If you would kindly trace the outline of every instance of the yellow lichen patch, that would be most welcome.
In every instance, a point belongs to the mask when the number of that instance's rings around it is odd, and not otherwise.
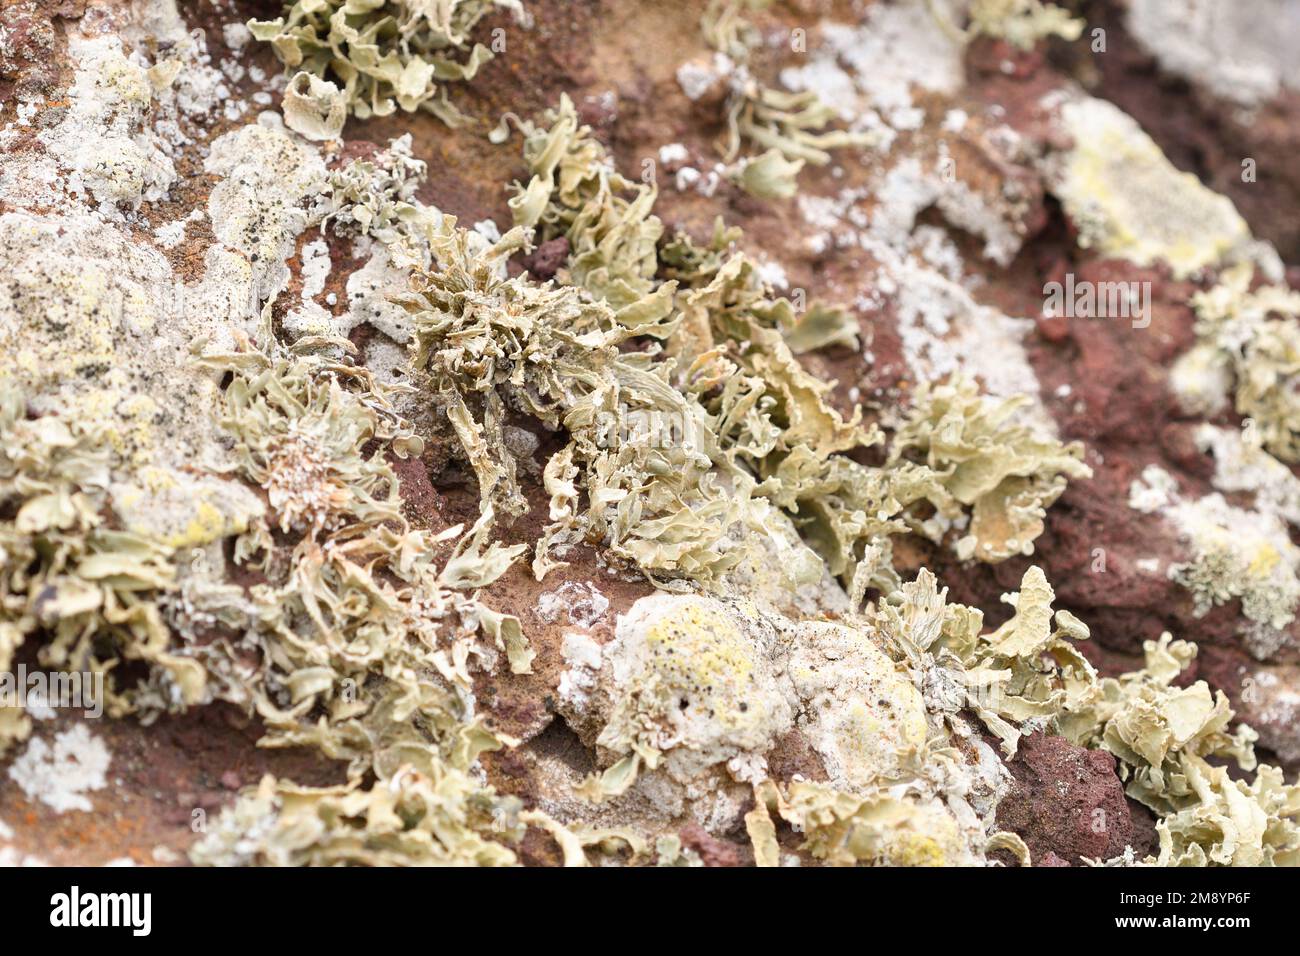
[[[128,531],[156,539],[172,549],[199,547],[232,535],[243,534],[265,510],[261,500],[244,486],[214,478],[194,478],[180,474],[162,476],[156,470],[142,476],[139,483],[120,483],[111,488],[112,505]]]
[[[882,778],[896,778],[923,746],[928,732],[922,694],[869,639],[865,631],[829,622],[807,622],[795,626],[791,632],[793,646],[788,669],[799,698],[806,702],[797,723],[823,760],[832,779],[840,786],[862,788]]]
[[[602,777],[588,784],[590,796],[617,796],[633,784],[642,765],[653,769],[661,763],[672,779],[688,785],[724,763],[732,779],[753,782],[766,775],[765,756],[780,735],[795,726],[819,757],[833,785],[854,793],[913,775],[925,750],[928,728],[923,697],[915,685],[873,641],[868,629],[827,621],[792,621],[767,606],[742,600],[661,594],[639,600],[620,620],[615,640],[603,648],[586,673],[571,673],[565,683],[596,687],[589,696],[566,698],[564,708],[576,725],[600,725],[595,742],[614,762]]]
[[[1079,244],[1106,256],[1126,259],[1142,266],[1163,260],[1178,277],[1221,262],[1251,242],[1249,228],[1229,199],[1204,187],[1193,174],[1178,171],[1133,119],[1108,102],[1084,97],[1067,103],[1060,112],[1064,126],[1075,145],[1062,159],[1052,188],[1079,230]]]
[[[646,633],[645,642],[654,663],[655,674],[670,691],[707,694],[710,704],[723,704],[713,712],[716,719],[724,728],[735,729],[753,725],[758,714],[750,714],[742,699],[746,686],[754,680],[754,648],[744,640],[731,620],[717,609],[695,602],[689,602],[671,614],[659,619]]]
[[[699,597],[662,594],[642,599],[619,621],[618,635],[605,654],[611,668],[613,707],[597,743],[621,756],[637,747],[666,753],[670,772],[687,777],[747,750],[762,753],[775,735],[790,726],[792,706],[764,647],[764,635],[742,625],[743,618],[720,602]]]

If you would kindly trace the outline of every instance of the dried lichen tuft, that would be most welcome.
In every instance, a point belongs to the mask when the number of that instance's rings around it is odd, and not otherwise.
[[[1033,541],[1042,533],[1046,509],[1064,492],[1068,479],[1088,478],[1093,472],[1083,461],[1083,446],[1077,442],[1066,445],[1014,420],[1017,410],[1031,401],[1023,396],[997,401],[980,395],[972,380],[934,387],[924,386],[917,393],[911,416],[894,437],[890,460],[898,461],[919,455],[936,474],[945,491],[956,501],[971,508],[970,531],[956,543],[958,556],[996,562],[1018,554],[1033,554]]]
[[[1040,0],[971,0],[968,9],[969,24],[966,33],[971,36],[985,35],[1003,39],[1023,50],[1030,50],[1042,39],[1053,35],[1071,41],[1078,39],[1085,25],[1083,20],[1072,17],[1068,11],[1052,3],[1045,3]]]
[[[444,84],[472,79],[482,65],[493,57],[492,51],[481,44],[469,45],[469,34],[477,23],[494,8],[506,8],[522,16],[520,0],[447,0],[434,4],[394,0],[292,0],[283,4],[285,15],[266,21],[249,20],[248,27],[255,39],[270,43],[288,70],[306,73],[341,89],[350,112],[360,118],[389,115],[399,108],[407,112],[424,108],[452,126],[464,122],[460,112],[448,101]]]
[[[1217,286],[1191,297],[1197,316],[1198,343],[1180,359],[1172,373],[1175,386],[1188,409],[1209,415],[1222,410],[1229,392],[1233,395],[1236,410],[1244,419],[1248,437],[1287,463],[1300,462],[1300,402],[1295,387],[1300,370],[1300,294],[1282,286],[1264,284],[1252,290],[1256,271],[1246,262],[1224,271]]]
[[[550,497],[551,523],[538,542],[534,567],[540,578],[554,563],[551,548],[586,541],[604,541],[613,553],[652,575],[683,575],[706,579],[734,565],[740,557],[721,544],[727,529],[741,518],[744,498],[725,493],[713,469],[720,457],[705,410],[669,384],[670,365],[655,361],[652,353],[622,352],[618,346],[638,335],[663,335],[663,328],[632,307],[616,312],[578,288],[539,286],[523,277],[505,278],[504,259],[524,246],[525,233],[519,226],[486,250],[448,217],[433,246],[437,269],[415,276],[413,295],[404,300],[414,320],[413,365],[426,379],[461,456],[475,471],[484,508],[509,519],[528,508],[517,480],[516,455],[506,440],[508,415],[523,412],[549,430],[566,429],[570,440],[544,466],[544,486]]]
[[[1195,655],[1197,646],[1164,635],[1157,641],[1145,641],[1146,665],[1142,670],[1101,681],[1096,694],[1057,719],[1061,732],[1082,745],[1108,750],[1119,760],[1129,795],[1159,814],[1160,855],[1148,861],[1162,865],[1296,865],[1300,858],[1300,787],[1285,785],[1280,769],[1260,765],[1253,782],[1234,778],[1222,761],[1232,758],[1245,772],[1255,769],[1254,732],[1244,724],[1229,732],[1234,715],[1222,691],[1212,692],[1204,680],[1182,687],[1173,684]]]
[[[721,146],[727,177],[746,191],[761,198],[791,198],[797,191],[797,176],[806,163],[822,167],[831,161],[831,150],[849,147],[874,148],[882,139],[875,133],[828,128],[837,120],[837,112],[812,91],[791,92],[773,89],[759,81],[749,69],[750,52],[762,41],[756,29],[744,16],[745,11],[764,9],[771,0],[710,0],[700,23],[705,40],[715,51],[729,83],[724,119],[726,133]],[[738,159],[743,144],[749,143],[763,152]]]

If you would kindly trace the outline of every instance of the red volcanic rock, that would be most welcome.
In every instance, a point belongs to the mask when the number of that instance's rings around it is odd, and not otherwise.
[[[1010,794],[1004,798],[996,814],[999,827],[1019,834],[1030,849],[1033,859],[1045,865],[1078,864],[1083,857],[1105,859],[1121,854],[1132,839],[1134,826],[1112,755],[1075,746],[1062,737],[1038,733],[1022,739],[1016,758],[1008,765],[1016,780]],[[1049,852],[1058,862],[1048,862]]]
[[[523,263],[528,272],[537,280],[542,281],[552,279],[568,257],[569,245],[567,238],[562,236],[542,243],[531,254],[524,258]]]
[[[689,823],[679,831],[683,846],[694,851],[708,867],[737,867],[746,865],[749,861],[747,851],[738,845],[720,839],[710,834],[696,823]]]

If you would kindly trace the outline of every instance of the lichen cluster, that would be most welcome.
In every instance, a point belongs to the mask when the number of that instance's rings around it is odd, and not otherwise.
[[[743,15],[748,11],[758,11],[770,6],[770,0],[710,0],[700,23],[704,39],[715,52],[728,89],[723,110],[724,133],[719,144],[728,177],[747,192],[760,198],[789,199],[797,193],[797,176],[807,163],[821,167],[831,162],[831,150],[852,147],[872,148],[880,143],[872,133],[830,128],[838,116],[815,92],[791,92],[772,88],[758,79],[750,68],[751,52],[761,44],[761,33]],[[761,152],[740,157],[741,149],[747,144]]]
[[[1300,787],[1285,784],[1280,770],[1266,765],[1256,768],[1255,733],[1244,724],[1229,732],[1234,715],[1222,690],[1213,692],[1203,680],[1180,688],[1173,684],[1197,653],[1196,645],[1172,639],[1166,632],[1158,641],[1144,641],[1146,660],[1143,670],[1102,680],[1091,699],[1059,719],[1061,732],[1082,744],[1110,751],[1119,760],[1128,795],[1155,811],[1160,842],[1158,865],[1295,865],[1300,862]],[[1234,778],[1222,761],[1233,759],[1243,771],[1257,770],[1253,780]]]
[[[1067,40],[1076,40],[1083,31],[1084,21],[1070,16],[1069,12],[1052,3],[1045,3],[1040,0],[971,0],[967,12],[969,20],[966,32],[972,36],[986,35],[1003,39],[1023,50],[1030,50],[1041,40],[1051,35]]]
[[[333,177],[334,221],[355,230],[388,221],[374,236],[391,248],[427,243],[427,256],[408,254],[412,291],[399,299],[411,318],[411,389],[433,407],[432,460],[465,465],[479,488],[481,515],[464,556],[485,586],[522,550],[489,543],[495,530],[531,508],[522,481],[536,444],[520,443],[512,423],[524,421],[564,439],[540,468],[551,520],[534,547],[533,570],[540,579],[573,547],[593,543],[689,603],[645,610],[645,625],[605,649],[601,668],[571,675],[567,685],[591,688],[563,704],[572,725],[586,727],[605,768],[573,791],[597,803],[629,799],[645,774],[662,773],[691,794],[707,778],[724,792],[755,787],[783,818],[810,828],[820,798],[838,806],[906,780],[882,818],[892,828],[856,858],[877,862],[974,862],[1001,845],[1025,854],[1014,838],[989,833],[998,780],[971,770],[950,741],[979,749],[953,703],[930,711],[921,690],[933,658],[964,679],[978,712],[1011,748],[1025,721],[1043,723],[1065,704],[1064,684],[1087,670],[1065,641],[1083,630],[1066,615],[1040,635],[1037,622],[1052,593],[1038,574],[1012,623],[981,639],[979,612],[951,613],[967,627],[942,653],[888,602],[843,626],[791,619],[762,604],[740,612],[728,576],[761,557],[774,506],[787,512],[806,541],[780,547],[814,551],[862,597],[902,584],[890,560],[891,536],[917,531],[941,540],[970,505],[977,534],[989,523],[1014,529],[979,555],[989,561],[1027,549],[1066,476],[1085,475],[1078,451],[1009,421],[1015,404],[994,405],[970,384],[919,398],[883,466],[864,466],[843,453],[885,442],[884,431],[837,412],[790,347],[844,338],[844,318],[821,307],[812,333],[789,300],[775,297],[739,244],[743,236],[721,224],[702,246],[684,234],[666,238],[653,212],[654,188],[623,179],[565,99],[539,123],[521,122],[532,180],[516,189],[517,226],[495,242],[421,210],[384,168],[357,166]],[[268,781],[198,851],[199,859],[228,860],[255,817],[276,833],[316,833],[297,848],[274,836],[245,858],[321,862],[364,850],[372,862],[409,835],[414,857],[452,851],[426,842],[418,809],[398,835],[356,823],[378,797],[358,782],[370,770],[400,789],[401,761],[420,751],[419,779],[459,779],[471,764],[451,759],[446,745],[470,732],[465,662],[484,645],[476,629],[430,628],[428,618],[474,619],[522,672],[530,661],[518,622],[472,606],[426,556],[445,537],[404,528],[385,455],[420,451],[373,380],[300,342],[295,354],[232,353],[203,361],[238,374],[226,397],[244,475],[267,491],[270,524],[302,536],[291,553],[264,539],[254,561],[278,578],[253,588],[256,627],[273,660],[259,704],[276,744],[313,743],[352,764],[349,788],[310,796]],[[836,781],[822,794],[772,792],[760,754],[796,723],[815,743]],[[534,238],[565,240],[570,252],[554,283],[508,274],[505,264]],[[584,859],[580,826],[543,822],[574,863]],[[380,747],[411,714],[421,715],[425,735]],[[1040,673],[1037,656],[1050,649],[1067,676]],[[837,863],[846,858],[813,838],[809,851]],[[371,653],[360,661],[347,651],[361,640]],[[472,791],[464,799],[492,804],[492,794]],[[953,802],[953,779],[973,795]],[[875,701],[900,709],[882,716]]]
[[[254,38],[271,44],[287,70],[301,71],[343,92],[348,112],[360,118],[389,115],[399,108],[407,113],[424,108],[452,126],[464,122],[460,111],[447,99],[445,83],[471,80],[483,64],[492,58],[492,50],[480,43],[469,46],[469,34],[477,23],[494,8],[507,8],[522,16],[520,0],[443,0],[437,3],[408,2],[404,0],[296,0],[284,3],[284,15],[271,20],[248,22]]]
[[[1252,440],[1286,463],[1300,462],[1300,402],[1295,391],[1300,367],[1300,294],[1278,285],[1256,281],[1256,270],[1246,262],[1225,271],[1216,286],[1193,296],[1192,305],[1196,312],[1198,344],[1180,359],[1172,375],[1188,408],[1211,415],[1223,409],[1229,394]]]

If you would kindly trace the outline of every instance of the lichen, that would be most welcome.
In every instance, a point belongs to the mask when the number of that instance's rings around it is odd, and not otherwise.
[[[1071,97],[1060,107],[1061,127],[1074,140],[1071,149],[1048,156],[1042,164],[1050,186],[1078,231],[1078,244],[1103,256],[1125,259],[1142,266],[1164,261],[1178,278],[1184,277],[1204,267],[1260,256],[1247,225],[1228,198],[1207,189],[1193,174],[1179,171],[1134,120],[1111,103],[1088,97]]]
[[[393,866],[439,865],[504,866],[517,862],[512,846],[523,836],[519,802],[475,781],[464,758],[454,763],[436,763],[423,771],[406,765],[390,779],[368,788],[355,784],[315,790],[265,777],[254,791],[244,795],[191,850],[191,859],[201,865],[335,866],[340,865]],[[471,759],[476,753],[471,748],[462,757]]]
[[[396,0],[292,0],[283,4],[284,14],[270,21],[249,20],[248,27],[255,39],[270,43],[288,70],[307,72],[323,81],[335,82],[345,95],[349,111],[360,118],[389,115],[399,108],[408,113],[422,108],[454,127],[464,119],[447,98],[445,83],[472,79],[483,64],[492,58],[492,51],[480,43],[469,45],[469,34],[477,23],[494,8],[506,8],[522,16],[520,0],[452,0],[433,5]]]
[[[404,301],[414,321],[413,366],[423,374],[461,457],[475,472],[484,509],[507,520],[528,509],[517,480],[517,463],[504,435],[507,413],[526,413],[550,431],[567,430],[569,442],[544,465],[544,486],[550,497],[550,524],[537,543],[534,567],[540,578],[553,566],[552,547],[588,540],[605,541],[612,552],[653,575],[685,575],[706,579],[735,564],[740,555],[720,547],[724,533],[743,516],[744,488],[726,494],[713,468],[720,456],[706,410],[669,384],[670,366],[654,362],[651,353],[620,352],[619,345],[638,335],[664,335],[662,328],[633,306],[616,312],[579,288],[538,286],[523,277],[505,278],[503,262],[527,242],[520,226],[486,249],[449,217],[432,244],[438,268],[416,275],[413,294]],[[585,491],[586,508],[580,507],[579,490]]]
[[[953,814],[937,800],[883,792],[855,796],[814,782],[794,782],[784,792],[770,781],[756,793],[757,807],[746,819],[759,866],[778,866],[779,850],[772,832],[771,812],[804,834],[803,849],[829,865],[940,866],[972,866],[984,855],[973,853]],[[981,850],[1013,846],[1025,862],[1029,854],[1019,839],[1010,834],[1001,834],[982,842]]]
[[[522,179],[508,188],[511,230],[484,219],[470,231],[418,197],[433,159],[409,134],[382,148],[340,142],[345,118],[424,109],[457,123],[446,89],[487,59],[468,37],[488,12],[515,2],[302,0],[254,30],[286,63],[283,109],[239,126],[241,101],[185,142],[174,112],[206,68],[202,41],[161,4],[169,35],[131,50],[114,36],[68,38],[76,65],[69,107],[25,104],[1,144],[0,290],[0,671],[33,654],[43,666],[105,673],[108,715],[142,719],[222,700],[256,719],[264,748],[312,748],[345,782],[312,789],[272,775],[245,791],[192,848],[194,862],[226,865],[511,865],[541,857],[573,864],[696,866],[745,856],[733,839],[745,827],[758,864],[989,865],[1029,851],[995,822],[1022,738],[1044,730],[1114,755],[1130,795],[1157,813],[1161,864],[1300,862],[1296,790],[1255,757],[1224,696],[1179,676],[1193,649],[1162,640],[1141,672],[1101,680],[1078,648],[1089,628],[1062,607],[1041,568],[1025,569],[1003,625],[985,627],[985,609],[953,602],[924,562],[1003,561],[1032,553],[1066,484],[1090,475],[1080,444],[1058,438],[1017,338],[1032,325],[979,304],[951,237],[917,222],[930,204],[1005,265],[1033,232],[1041,185],[1056,193],[1086,247],[1204,281],[1203,270],[1244,259],[1280,282],[1230,205],[1181,177],[1123,115],[1070,92],[1045,99],[1075,143],[1026,135],[1017,117],[929,109],[960,86],[959,45],[930,30],[923,4],[877,5],[858,26],[822,24],[822,51],[772,89],[757,77],[779,46],[764,0],[710,2],[702,20],[726,161],[711,173],[767,200],[794,197],[805,163],[831,163],[834,149],[929,142],[980,152],[978,179],[946,185],[912,153],[885,169],[830,169],[818,187],[843,179],[837,198],[808,196],[780,227],[834,213],[812,254],[845,240],[875,272],[830,278],[853,306],[811,302],[789,285],[771,242],[718,221],[702,234],[707,190],[662,205],[653,175],[624,175],[597,130],[579,121],[617,101],[565,97],[532,120],[507,119],[523,137]],[[1130,503],[1171,517],[1191,552],[1169,572],[1192,590],[1192,615],[1240,598],[1249,650],[1277,653],[1300,600],[1300,557],[1283,522],[1300,523],[1293,459],[1290,399],[1294,296],[1240,268],[1195,299],[1200,344],[1174,377],[1219,415],[1232,391],[1246,430],[1194,433],[1216,455],[1215,494],[1191,501],[1148,467]],[[1077,36],[1079,24],[1037,0],[968,3],[971,29],[1028,50],[1045,35]],[[985,337],[1015,347],[1009,371],[954,355]],[[50,752],[43,735],[13,767],[39,797]],[[0,710],[0,748],[26,737],[40,711]],[[87,787],[103,787],[103,754],[88,748]],[[689,63],[677,74],[688,97],[700,93]],[[821,264],[783,254],[793,277]],[[994,571],[968,565],[967,593]],[[232,87],[253,73],[224,62]],[[85,810],[80,790],[54,799]]]
[[[1194,616],[1203,617],[1213,608],[1239,599],[1244,622],[1239,630],[1248,649],[1262,660],[1271,657],[1288,642],[1287,631],[1300,605],[1300,548],[1296,547],[1283,520],[1272,510],[1249,510],[1229,504],[1223,495],[1216,492],[1191,501],[1182,498],[1172,477],[1157,466],[1148,466],[1130,488],[1130,506],[1140,511],[1167,516],[1190,547],[1189,559],[1169,565],[1168,577],[1192,592]],[[1256,447],[1255,453],[1285,471],[1285,467]]]
[[[1016,411],[1030,401],[1022,396],[998,401],[980,395],[977,386],[970,379],[918,390],[912,414],[894,437],[890,453],[892,462],[920,455],[953,500],[971,509],[969,532],[955,543],[958,556],[996,562],[1017,554],[1033,554],[1033,541],[1043,532],[1046,509],[1065,491],[1067,480],[1091,477],[1092,469],[1082,462],[1083,448],[1079,442],[1065,444],[1015,420]]]
[[[1001,38],[1023,50],[1032,49],[1036,43],[1048,36],[1057,36],[1066,40],[1076,40],[1082,33],[1085,21],[1070,16],[1069,12],[1052,3],[1045,3],[1040,0],[971,0],[968,11],[969,22],[967,33],[972,36],[985,35]]]
[[[1225,695],[1199,680],[1181,688],[1174,683],[1198,652],[1194,643],[1175,641],[1166,633],[1157,641],[1144,641],[1146,664],[1141,670],[1101,681],[1096,695],[1057,719],[1061,731],[1076,742],[1109,751],[1119,760],[1127,794],[1156,812],[1160,844],[1158,856],[1147,861],[1161,865],[1295,865],[1300,848],[1300,788],[1284,784],[1280,769],[1259,765],[1254,780],[1234,779],[1222,762],[1231,758],[1245,772],[1256,770],[1255,732],[1243,724],[1229,732],[1234,715]]]
[[[916,579],[879,604],[874,620],[887,642],[900,650],[926,694],[928,709],[953,724],[956,713],[968,708],[999,738],[1008,757],[1015,755],[1020,737],[1048,725],[1053,718],[1092,696],[1096,673],[1072,642],[1088,638],[1088,628],[1066,610],[1052,611],[1054,592],[1040,568],[1032,567],[1023,575],[1020,590],[1002,596],[1016,611],[1004,625],[987,634],[982,633],[983,615],[980,610],[946,602],[946,589],[938,590],[934,575],[923,569]]]
[[[152,666],[164,693],[156,706],[177,707],[202,701],[205,690],[205,669],[192,658],[175,653],[158,599],[178,586],[171,549],[157,540],[116,529],[104,520],[109,481],[109,460],[103,435],[94,426],[51,415],[28,419],[24,393],[8,382],[0,391],[0,510],[0,567],[0,670],[10,671],[16,651],[30,639],[39,638],[38,658],[45,666],[106,675],[106,712],[117,716],[148,702],[147,687],[128,689],[114,685],[110,671],[118,660],[136,660]],[[26,736],[30,724],[22,718],[6,722],[0,748]]]
[[[760,41],[755,27],[744,17],[745,12],[765,9],[771,0],[711,0],[701,20],[701,31],[707,44],[715,51],[715,65],[721,69],[728,87],[723,120],[727,131],[720,144],[726,176],[746,191],[761,198],[791,198],[798,190],[797,176],[806,164],[821,166],[831,163],[831,150],[849,147],[873,148],[881,143],[876,133],[828,128],[837,120],[837,112],[812,91],[782,91],[763,84],[750,70],[750,54]],[[756,155],[737,158],[745,143],[761,151]]]
[[[459,525],[437,532],[413,529],[403,516],[398,482],[388,458],[420,453],[421,442],[394,412],[389,399],[401,388],[376,383],[366,370],[337,363],[325,353],[245,352],[203,354],[203,363],[236,376],[226,391],[227,411],[223,423],[232,436],[242,476],[265,489],[270,507],[269,519],[285,538],[278,543],[265,527],[238,542],[236,555],[269,579],[251,588],[247,625],[263,649],[263,669],[250,692],[277,743],[315,742],[337,757],[350,757],[355,771],[389,757],[371,753],[370,741],[388,719],[418,713],[434,727],[456,726],[473,718],[468,709],[468,657],[503,651],[516,672],[527,672],[532,655],[517,620],[480,604],[472,593],[498,579],[523,549],[486,542],[490,510],[466,536]],[[390,735],[388,754],[421,747],[419,732],[410,727],[401,743]],[[458,541],[441,567],[435,560],[439,544]],[[330,715],[313,725],[299,722],[315,712]]]
[[[1188,409],[1211,415],[1224,407],[1228,391],[1253,440],[1287,463],[1300,462],[1300,401],[1296,396],[1295,385],[1300,369],[1300,294],[1280,285],[1262,284],[1252,290],[1256,271],[1246,262],[1225,271],[1214,288],[1194,294],[1191,301],[1197,316],[1197,344],[1179,360],[1172,373],[1175,386]]]

